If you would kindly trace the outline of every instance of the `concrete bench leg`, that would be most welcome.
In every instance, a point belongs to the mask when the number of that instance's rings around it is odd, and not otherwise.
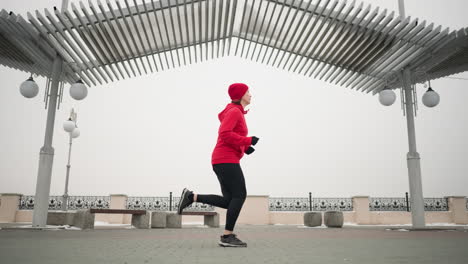
[[[168,212],[166,216],[166,227],[169,228],[181,228],[182,226],[182,216],[176,213]]]
[[[304,215],[304,225],[310,227],[322,226],[322,213],[320,212],[305,212]]]
[[[166,227],[167,213],[165,212],[152,212],[151,221],[151,227],[154,228],[164,228]]]
[[[55,211],[57,212],[48,212],[47,223],[47,225],[73,225],[73,223],[75,212]]]
[[[150,229],[151,227],[151,212],[147,211],[146,210],[146,214],[142,215],[132,215],[132,224],[135,228],[142,229]]]
[[[219,214],[215,214],[217,215],[205,215],[204,218],[204,224],[210,227],[219,227]]]
[[[73,225],[82,229],[94,229],[95,214],[94,213],[90,213],[90,210],[88,209],[86,210],[78,210],[76,213],[74,218]]]

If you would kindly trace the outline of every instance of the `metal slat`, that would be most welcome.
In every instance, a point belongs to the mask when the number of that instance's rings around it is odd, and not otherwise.
[[[327,34],[326,33],[322,33],[318,40],[316,41],[314,46],[310,52],[311,59],[313,55],[317,59],[320,59],[320,55],[321,51],[328,43],[327,41],[323,42],[322,43],[323,39]],[[330,31],[330,27],[333,26],[333,28],[332,33],[329,33],[327,39],[331,38],[333,34],[335,28],[336,28],[338,24],[336,21],[338,16],[334,16],[328,24],[324,31],[324,32],[328,32]],[[341,14],[345,6],[345,3],[342,3],[339,8],[337,12]],[[313,65],[317,65],[319,64],[318,60],[317,63],[311,63],[310,65],[304,73],[304,74],[308,74],[307,73]],[[336,2],[335,5],[331,8],[331,12],[333,12],[336,6]],[[317,52],[317,48],[321,45],[319,50]],[[310,74],[309,77],[311,76]]]
[[[219,58],[219,54],[221,38],[221,34],[222,18],[223,6],[224,0],[220,0],[219,3],[220,7],[219,8],[218,17],[217,38],[217,54],[216,58]]]
[[[417,19],[410,24],[407,24],[397,30],[401,32],[391,33],[391,34],[395,35],[391,38],[387,38],[383,45],[377,53],[373,54],[370,61],[371,61],[375,58],[377,59],[370,63],[370,66],[364,71],[371,76],[374,71],[375,73],[375,68],[379,67],[383,63],[384,63],[386,59],[398,49],[398,43],[395,43],[395,39],[401,39],[401,36],[406,36],[411,31],[416,28],[418,24],[418,20]],[[357,85],[361,81],[358,76],[351,84],[353,87]],[[362,72],[362,67],[355,71]],[[395,45],[387,50],[386,48],[392,45]],[[384,51],[386,54],[381,55]],[[422,28],[419,26],[420,30]]]
[[[54,33],[51,33],[54,37],[64,48],[72,57],[77,63],[81,60],[85,67],[81,67],[84,71],[88,70],[101,85],[102,81],[98,74],[93,68],[92,64],[87,60],[80,50],[73,42],[64,32],[64,31],[60,29],[56,31],[64,40],[60,39],[58,35]],[[46,17],[54,28],[57,29],[56,25],[58,25],[57,21],[53,18],[51,13],[45,8],[45,15]],[[51,26],[49,32],[53,32],[53,28]],[[41,15],[42,21],[40,22],[45,22]],[[96,84],[94,81],[93,83],[95,86]],[[71,50],[67,47],[70,46]],[[75,53],[78,57],[74,56]],[[92,78],[89,79],[93,80]]]
[[[313,21],[311,26],[307,32],[306,36],[303,40],[301,44],[297,53],[302,55],[300,56],[302,61],[303,56],[307,55],[305,53],[307,50],[302,51],[306,42],[307,42],[316,26],[319,19],[322,15],[331,1],[332,0],[326,0],[325,4],[321,9],[318,14]],[[295,55],[288,69],[289,72],[297,59],[297,55]],[[316,5],[313,13],[312,14],[316,12],[319,7],[320,1]],[[300,63],[301,62],[299,62],[294,69],[293,72],[295,72]],[[313,15],[310,16],[313,17]]]
[[[126,57],[129,61],[133,59],[134,66],[135,66],[140,76],[142,75],[142,72],[137,62],[137,58],[139,57],[142,65],[144,68],[144,64],[142,59],[139,55],[137,50],[134,52],[128,40],[129,39],[123,36],[125,36],[125,32],[109,0],[106,0],[106,4],[109,10],[110,17],[114,20],[120,33],[128,50],[128,54],[124,47],[123,43],[119,40],[118,42],[121,47],[122,50],[125,51],[125,55]],[[121,39],[118,36],[117,31],[113,26],[115,36],[117,39]],[[98,0],[98,5],[102,11],[104,8],[100,2]],[[129,64],[134,74],[136,74],[133,69],[133,65],[129,62]],[[108,15],[105,15],[106,19],[107,19]],[[137,49],[136,45],[134,49]],[[108,23],[111,24],[110,20]],[[146,69],[144,69],[145,71],[146,73]]]
[[[309,13],[304,11],[304,15],[308,15],[307,21],[304,24],[299,34],[299,36],[295,42],[294,43],[293,47],[291,48],[291,52],[287,52],[288,54],[288,56],[283,66],[283,70],[284,70],[290,59],[292,54],[293,54],[297,44],[299,44],[301,37],[305,31],[311,20],[314,16],[313,14],[314,14],[316,10],[319,6],[321,2],[321,0],[318,0],[317,4],[314,5],[314,9]],[[300,54],[300,50],[302,49],[302,46],[301,46],[298,51]],[[306,40],[305,38],[302,43],[304,44]],[[292,66],[292,63],[288,70],[289,71]],[[309,9],[309,5],[306,9],[306,10],[310,10]],[[308,4],[312,3],[312,0],[309,1],[311,2]]]
[[[352,71],[356,73],[355,76],[350,76],[344,84],[347,87],[351,85],[359,76],[359,73],[362,72],[361,67],[364,65],[371,65],[373,58],[377,57],[379,53],[386,49],[387,46],[391,44],[396,35],[404,29],[409,23],[410,18],[409,17],[402,21],[400,16],[395,19],[396,23],[395,23],[385,29],[366,54],[361,55]],[[351,89],[354,87],[352,85]]]
[[[235,53],[233,54],[237,55],[238,48],[240,40],[241,34],[242,34],[242,30],[244,22],[245,15],[247,8],[247,4],[248,0],[245,0],[243,11],[243,12],[241,20],[241,24],[239,29],[239,33],[238,40],[236,46]],[[242,58],[242,55],[241,56]]]
[[[265,34],[261,43],[260,49],[257,55],[256,62],[258,62],[258,61],[263,49],[263,47],[265,44],[265,40],[268,34],[268,32],[271,22],[273,19],[276,9],[276,8],[279,4],[278,0],[273,0],[275,1],[271,15],[268,24],[267,22],[267,27],[265,31]],[[265,45],[268,46],[268,45],[269,44]],[[318,0],[320,1],[322,0]],[[265,14],[266,16],[266,13]],[[257,41],[258,43],[258,40]]]
[[[179,64],[179,68],[180,66],[180,61],[179,52],[177,48],[177,39],[174,27],[174,21],[172,17],[172,10],[171,3],[167,0],[169,12],[169,16],[171,24],[172,36],[174,37],[174,41],[175,45],[174,50],[177,56],[177,61]],[[166,20],[164,18],[164,25],[166,26]],[[167,31],[167,27],[166,27],[166,31]],[[162,6],[162,1],[161,4]],[[171,49],[172,51],[172,46]],[[170,44],[169,45],[170,47]]]
[[[177,13],[176,11],[177,17],[177,19],[179,27],[179,31],[181,39],[181,51],[183,56],[184,64],[185,67],[186,63],[186,58],[184,48],[184,42],[182,28],[181,24],[180,15],[178,4],[178,0],[176,0],[176,8],[175,6]]]
[[[281,6],[278,17],[277,18],[271,34],[271,35],[267,44],[267,46],[271,46],[270,45],[272,38],[274,35],[278,24],[285,6],[286,6],[286,1],[288,0],[284,0],[283,4]],[[263,63],[266,57],[266,55],[268,51],[268,49],[266,49],[264,56],[262,58],[262,63]],[[275,45],[274,45],[272,50],[270,54],[273,52],[276,47]],[[276,41],[275,42],[276,44]]]
[[[10,43],[16,46],[17,49],[21,49],[22,52],[29,55],[28,58],[34,63],[30,67],[27,63],[25,65],[29,70],[31,72],[39,73],[46,76],[48,67],[51,67],[46,63],[50,61],[44,57],[41,58],[41,56],[33,51],[29,45],[28,41],[21,41],[15,38],[17,30],[14,25],[14,21],[10,21],[7,17],[0,16],[0,31],[1,35],[9,41],[5,43],[0,42],[0,44],[4,47]],[[14,61],[14,57],[6,54],[9,59],[10,57],[12,62]],[[16,54],[15,52],[15,56],[23,56],[23,54]],[[15,65],[18,64],[20,62],[16,62]],[[6,59],[4,57],[0,59]],[[14,49],[8,48],[10,50]]]
[[[206,50],[205,55],[206,55],[205,59],[208,60],[209,52],[208,54],[208,49],[209,43],[208,45],[209,38],[208,34],[209,24],[209,2],[208,0],[206,1],[205,10],[205,15],[206,13],[205,20],[205,28],[206,32],[205,37],[205,42],[204,40]]]
[[[119,1],[117,0],[115,2],[116,4],[121,17],[124,22],[125,27],[130,36],[133,45],[135,49],[135,57],[139,57],[140,59],[141,66],[142,66],[145,73],[146,74],[148,74],[148,71],[144,62],[143,57],[146,54],[140,54],[137,43],[130,27],[129,23],[124,15],[123,10]],[[131,50],[131,48],[128,41],[127,41],[125,37],[125,33],[122,29],[119,23],[119,28],[123,32],[121,32],[124,37],[126,41],[127,45],[129,45],[129,49]],[[107,4],[109,8],[112,12],[113,16],[115,16],[113,9],[109,1],[110,0],[107,0]],[[116,20],[116,23],[118,23],[118,20]],[[148,62],[149,64],[149,60],[147,57]],[[138,67],[136,63],[134,64]]]
[[[114,76],[115,77],[116,77],[118,81],[118,75],[114,68],[112,63],[109,61],[100,45],[97,45],[97,50],[93,48],[96,46],[94,45],[88,41],[88,39],[84,34],[84,32],[82,32],[82,39],[85,40],[88,46],[92,52],[94,52],[95,57],[99,60],[102,65],[107,65],[113,73],[112,77],[109,73],[109,77],[112,81]],[[78,19],[79,23],[80,21],[81,26],[88,35],[92,42],[97,43],[97,40],[89,29],[87,25],[86,27],[84,21],[82,18],[77,9],[73,3],[71,3],[72,8],[73,12]],[[67,10],[65,13],[68,18],[71,19],[71,15],[70,15]]]
[[[148,9],[147,10],[147,6],[144,0],[142,0],[145,13],[148,24],[150,28],[153,39],[158,57],[160,62],[161,68],[161,70],[164,70],[164,67],[161,56],[161,52],[158,46],[156,36],[153,25],[152,25]],[[142,22],[143,24],[143,20],[141,20]],[[148,40],[149,42],[149,39]],[[154,57],[154,54],[153,55]],[[156,62],[155,63],[156,65]]]
[[[306,60],[305,62],[299,71],[298,73],[300,74],[309,61],[312,59],[312,49],[306,56],[307,52],[315,41],[315,40],[322,29],[325,23],[326,22],[327,22],[338,3],[338,1],[334,0],[332,6],[328,11],[326,14],[324,20],[322,17],[322,20],[314,34],[312,38],[312,40],[304,51],[305,53],[298,63],[298,65],[299,65],[305,57]],[[304,75],[306,74],[305,72]]]
[[[3,24],[4,26],[0,28],[0,32],[4,32],[3,37],[7,39],[19,49],[22,49],[24,53],[29,55],[28,57],[38,66],[37,70],[43,74],[46,73],[51,66],[51,60],[44,54],[37,52],[37,50],[30,41],[16,39],[15,36],[22,35],[24,34],[18,23],[10,20],[8,16],[3,16],[3,14],[0,14],[0,25]]]
[[[308,12],[302,11],[302,14],[292,34],[285,49],[285,50],[289,50],[291,44],[293,40],[296,36],[298,30],[302,24],[304,29],[307,25],[307,22],[305,25],[301,23],[307,13]],[[283,53],[277,65],[277,67],[279,67],[284,58],[284,56],[289,52],[283,52]],[[309,0],[309,2],[305,9],[306,10],[308,10],[309,9],[311,4],[312,4],[312,0]],[[298,8],[298,12],[300,9],[299,7],[303,5],[302,4],[303,1],[301,0],[301,3]],[[287,31],[288,32],[290,31],[290,27]],[[283,66],[283,70],[284,68],[286,64],[284,65]],[[269,0],[268,3],[270,3]],[[298,40],[300,38],[299,36]]]
[[[285,39],[294,21],[301,6],[302,6],[303,0],[302,0],[296,9],[296,10],[289,24],[288,29],[280,43],[281,44],[278,50],[277,50],[275,58],[272,63],[272,66],[274,66],[280,50],[283,49],[283,44],[284,46]],[[295,0],[293,0],[291,5],[288,9],[284,22],[283,22],[279,32],[278,37],[275,41],[274,47],[278,46],[276,45],[278,41],[281,37],[283,30],[287,23],[288,18],[290,13],[293,8]],[[273,52],[271,52],[269,57],[267,61],[267,65],[269,62],[274,52],[274,49]]]
[[[92,45],[82,31],[78,30],[76,30],[77,33],[85,43],[86,47],[88,47],[90,51],[93,55],[91,56],[86,50],[86,48],[82,48],[83,50],[94,65],[100,66],[104,70],[107,75],[107,77],[105,77],[105,76],[99,68],[98,69],[102,76],[105,81],[108,82],[107,78],[111,80],[109,81],[113,81],[113,78],[111,74],[105,65],[106,65],[97,52],[94,48],[94,45]],[[67,11],[63,12],[67,18],[71,23],[75,29],[79,28],[71,18],[71,14]],[[92,56],[94,56],[96,58],[97,62],[93,60],[92,61]],[[70,31],[69,31],[72,36],[75,35],[71,29]],[[80,40],[76,42],[80,45]],[[107,63],[108,67],[110,67],[109,63],[108,65]]]
[[[40,51],[52,62],[57,53],[47,42],[42,40],[40,33],[35,30],[31,23],[29,23],[24,19],[20,15],[17,18],[17,23],[24,33],[28,35],[33,41],[31,44],[33,49],[36,51]],[[70,83],[76,82],[79,78],[75,74],[74,70],[67,64],[63,64],[63,73],[64,79],[68,79]],[[51,67],[47,68],[48,72],[45,76],[49,76]]]
[[[138,17],[140,21],[141,26],[144,32],[144,35],[146,39],[148,46],[148,50],[151,54],[151,56],[153,59],[154,65],[157,73],[159,70],[157,64],[156,57],[155,59],[154,51],[151,45],[149,36],[148,35],[147,30],[145,27],[143,19],[140,11],[136,2],[136,0],[133,0],[135,7],[137,11]],[[141,37],[140,39],[145,50],[144,43],[144,42]],[[150,20],[149,22],[149,26],[151,24]],[[137,29],[136,23],[135,26]],[[147,57],[149,57],[149,56],[148,54]],[[149,60],[149,58],[148,58],[148,62]],[[156,47],[156,42],[155,45]]]
[[[228,56],[229,56],[231,48],[231,41],[233,37],[233,29],[235,18],[236,11],[237,7],[237,4],[238,0],[234,0],[233,3],[233,9],[231,17],[231,24],[229,36],[228,41]]]
[[[421,36],[420,43],[426,43],[427,48],[420,48],[414,45],[408,49],[403,52],[395,58],[391,59],[394,61],[383,70],[386,72],[391,72],[391,69],[400,69],[406,66],[417,57],[435,45],[439,41],[447,35],[448,31],[447,28],[444,32],[440,32],[441,26],[432,31],[432,23],[427,30],[430,31]],[[375,89],[369,89],[375,84],[371,83],[363,85],[362,91],[369,93],[371,91]],[[388,78],[388,74],[382,75],[376,77],[384,78]]]
[[[355,5],[355,0],[353,0],[353,1],[349,6],[343,17],[338,21],[334,23],[335,25],[331,33],[330,33],[325,41],[326,44],[322,45],[320,49],[318,50],[317,55],[318,58],[328,57],[332,55],[330,53],[334,40],[331,44],[330,42],[331,38],[335,37],[334,41],[335,40],[339,37],[346,27],[346,23],[342,22],[347,20],[352,10],[354,9]],[[315,66],[310,70],[311,72],[311,76],[315,71],[319,65],[325,65],[320,63],[317,63],[310,66]],[[328,44],[328,48],[323,51],[323,50],[326,46]],[[334,16],[334,19],[337,19],[337,16]],[[355,17],[350,20],[353,21]],[[338,28],[339,29],[339,33],[337,33]],[[357,15],[357,11],[356,14],[354,15]],[[316,75],[315,78],[317,77]]]
[[[136,44],[140,44],[142,49],[141,52],[144,57],[145,57],[151,72],[153,72],[153,69],[145,46],[141,35],[134,17],[132,13],[130,13],[130,19],[132,22],[133,28],[135,29],[139,42]],[[128,3],[128,0],[124,0],[127,9],[130,9],[130,7]],[[116,1],[117,3],[119,2],[117,1]]]
[[[88,52],[71,28],[67,25],[65,27],[69,34],[74,40],[77,44],[79,48],[83,53],[84,51],[84,55],[92,65],[94,67],[95,67],[98,72],[107,84],[109,81],[105,74],[96,62],[96,61],[92,59],[92,55],[88,53]],[[63,24],[62,21],[64,21],[63,15],[57,10],[55,10],[55,14],[59,21]],[[88,66],[88,67],[93,68],[89,66]]]
[[[175,68],[175,66],[174,57],[172,51],[173,53],[173,48],[172,48],[170,39],[169,35],[169,31],[167,27],[167,24],[164,11],[164,8],[161,9],[163,19],[164,29],[165,27],[166,37],[168,42],[169,54],[170,52],[173,67]],[[159,2],[161,6],[162,8],[162,1]],[[177,58],[179,59],[178,55],[177,53]],[[180,66],[180,62],[179,60],[179,64]],[[169,8],[170,10],[170,7],[166,7]],[[175,38],[174,40],[176,41]]]
[[[193,46],[195,63],[197,63],[198,62],[197,47],[196,28],[195,17],[195,6],[193,1],[192,0],[191,7],[192,24],[193,42]],[[185,1],[187,0],[183,0]]]
[[[123,58],[123,63],[127,62],[127,64],[130,68],[132,72],[134,77],[136,77],[136,73],[134,68],[130,61],[132,59],[128,54],[116,30],[114,25],[113,25],[105,11],[103,6],[100,0],[98,0],[97,4],[102,13],[103,16],[110,29],[111,29],[112,35],[116,41],[119,48],[124,54],[123,55],[119,54],[120,57]],[[116,24],[120,31],[123,36],[123,32],[120,24],[115,17],[115,15],[112,10],[112,12],[109,12],[114,19]],[[135,64],[141,76],[141,72],[136,63]],[[95,16],[97,16],[93,6],[93,11],[95,14]],[[129,46],[129,50],[131,53],[131,50]],[[124,38],[125,40],[126,42],[126,38]]]
[[[198,18],[199,22],[199,39],[200,57],[200,61],[203,61],[203,52],[202,41],[203,37],[202,33],[202,1],[199,1],[199,9],[198,7],[199,14]]]
[[[226,55],[225,51],[226,43],[226,38],[228,38],[227,33],[228,35],[228,25],[230,16],[228,15],[231,13],[229,13],[231,6],[231,0],[227,0],[226,7],[224,25],[222,45],[223,47],[222,52],[222,56],[224,56]],[[235,14],[231,15],[234,16],[234,15]],[[230,40],[230,37],[229,38]]]
[[[98,24],[102,31],[104,36],[103,39],[107,40],[107,41],[110,45],[109,49],[114,52],[116,56],[113,56],[119,61],[115,63],[120,66],[123,67],[129,78],[131,78],[131,76],[130,72],[125,63],[126,62],[123,58],[123,57],[119,52],[110,34],[105,26],[101,20],[97,20]],[[95,17],[99,16],[98,15],[95,8],[92,4],[90,0],[88,0],[88,2],[89,6]],[[119,71],[122,76],[122,78],[126,78],[125,77],[121,71]],[[112,28],[112,24],[109,24],[109,28]],[[85,8],[83,4],[82,9]]]
[[[354,47],[357,41],[361,40],[362,37],[365,36],[366,30],[368,30],[368,27],[371,22],[378,14],[379,8],[377,7],[371,14],[369,18],[368,19],[364,19],[364,23],[361,27],[361,29],[355,29],[350,36],[343,45],[345,47],[342,51],[338,57],[336,64],[338,65],[342,65],[342,67],[346,67],[345,61],[350,52]],[[334,76],[334,73],[340,68],[338,67],[334,67],[325,80],[326,81],[332,76]],[[386,10],[385,10],[384,14],[385,15],[386,14]],[[379,17],[383,19],[384,16]]]
[[[371,42],[369,40],[375,32],[380,32],[381,29],[389,23],[392,18],[392,16],[386,17],[387,10],[385,8],[384,12],[379,15],[375,22],[372,22],[373,26],[372,24],[367,31],[360,33],[359,39],[357,37],[351,47],[349,47],[346,53],[343,57],[343,62],[339,63],[347,67],[347,65],[353,65],[349,62],[356,59],[356,53],[363,50],[362,46]],[[340,82],[344,76],[348,73],[343,66],[342,68],[338,68],[330,74],[330,77],[333,81],[336,77],[337,79],[336,83]],[[382,20],[386,19],[382,24]],[[342,76],[343,70],[344,74]]]
[[[380,78],[393,68],[394,69],[399,69],[402,67],[394,67],[400,64],[404,61],[410,56],[411,57],[418,53],[418,50],[421,50],[421,48],[408,43],[403,46],[388,59],[388,63],[385,67],[380,69],[378,74],[376,74],[376,78]],[[433,23],[423,30],[420,34],[416,35],[416,40],[422,43],[430,43],[437,34],[439,34],[441,28],[440,26],[435,30],[433,32]]]
[[[114,63],[115,63],[115,67],[119,73],[122,77],[123,78],[125,78],[121,68],[121,65],[117,64],[118,60],[114,55],[112,52],[112,48],[109,47],[107,42],[106,42],[105,38],[101,33],[95,23],[91,23],[92,28],[93,28],[96,35],[99,39],[102,44],[103,47],[107,52],[110,56],[110,60]],[[88,21],[92,21],[91,15],[90,15],[86,9],[84,4],[80,1],[80,6],[81,10],[85,16]],[[72,5],[72,9],[74,9],[74,11],[78,11],[77,10],[73,4]],[[118,80],[120,80],[118,75],[116,74],[117,81]],[[74,14],[78,15],[77,12]]]
[[[216,14],[216,0],[211,0],[212,2],[212,16],[211,23],[212,27],[211,34],[211,57],[213,60],[214,56],[214,46],[215,38],[214,40],[215,33],[213,32],[215,32]]]
[[[77,68],[77,66],[69,60],[68,60],[66,55],[62,49],[62,48],[58,47],[54,42],[52,42],[48,36],[48,33],[40,25],[32,15],[32,14],[28,12],[27,15],[28,15],[28,19],[31,23],[41,35],[43,39],[47,41],[49,45],[53,47],[66,63],[71,66],[75,73],[79,75],[82,80],[89,86],[91,86],[91,82],[89,81],[87,77],[82,74],[81,73],[81,69]]]
[[[267,1],[267,5],[264,12],[262,21],[260,25],[259,32],[259,33],[255,42],[251,57],[250,59],[253,60],[254,55],[259,41],[260,36],[262,35],[262,31],[265,20],[268,12],[271,1]],[[265,36],[264,37],[265,39]]]
[[[262,5],[263,1],[261,0],[260,1],[258,11],[255,18],[254,26],[252,32],[252,39],[253,41],[253,37],[255,34],[255,30],[257,25],[259,14],[260,16],[260,12]],[[252,42],[252,41],[249,41],[249,43],[246,54],[246,58],[248,56]],[[261,30],[257,36],[257,42],[258,40],[259,35],[260,37],[261,32]],[[253,57],[253,54],[252,55]]]
[[[156,11],[155,4],[153,0],[151,0],[151,3],[154,11],[152,12],[154,16],[156,23],[157,28],[159,33],[160,40],[161,42],[162,48],[164,51],[164,55],[166,62],[167,67],[170,68],[168,59],[167,55],[167,51],[165,51],[165,46],[159,21]],[[169,52],[171,56],[173,55]],[[175,63],[172,60],[173,64]]]
[[[363,57],[363,53],[369,54],[375,48],[376,44],[375,44],[379,37],[379,35],[385,35],[399,23],[399,19],[394,19],[394,12],[392,12],[382,24],[382,26],[379,26],[372,34],[369,38],[370,40],[366,42],[364,46],[359,46],[357,54],[354,54],[354,58],[347,64],[350,65],[356,65],[356,61]],[[344,85],[348,81],[350,77],[357,73],[351,69],[345,69],[344,72],[347,73],[340,78],[344,78],[340,85]],[[389,26],[387,25],[392,22]],[[344,77],[349,76],[346,78]]]
[[[45,19],[37,10],[36,12],[36,16],[40,23],[48,30],[48,34],[56,41],[55,45],[60,45],[60,47],[56,46],[57,48],[62,50],[66,52],[71,59],[72,60],[68,60],[68,63],[72,63],[75,67],[74,68],[79,70],[93,85],[97,85],[95,80],[87,71],[87,69],[83,63],[80,63],[80,59],[79,58],[75,56],[74,51],[69,48],[66,44],[52,29],[50,25],[44,26],[47,24]],[[64,56],[63,59],[66,60],[66,55],[64,52]]]
[[[393,47],[392,48],[390,52],[388,52],[377,61],[376,60],[375,66],[373,69],[368,71],[368,74],[373,76],[379,73],[382,68],[386,66],[389,62],[388,58],[392,56],[401,49],[402,46],[405,45],[405,42],[401,41],[398,44]],[[418,33],[424,29],[425,25],[425,20],[424,22],[420,24],[415,28],[412,29],[414,30],[404,30],[402,33],[406,36],[407,34],[410,38],[410,39],[417,35]],[[361,86],[364,80],[363,79],[357,82],[357,86]]]
[[[343,43],[347,40],[347,36],[360,25],[370,11],[370,5],[368,5],[364,11],[363,7],[363,3],[361,3],[351,18],[349,23],[344,25],[341,29],[339,39],[334,41],[333,47],[329,53],[330,56],[326,57],[327,64],[325,67],[321,67],[318,73],[319,75],[322,70],[325,70],[325,73],[329,71],[336,63],[337,56],[342,49],[344,48]],[[363,15],[360,17],[357,16],[362,13],[360,12],[363,11]]]
[[[188,13],[187,9],[186,0],[184,0],[184,11],[185,25],[186,29],[187,43],[189,55],[189,64],[192,64],[192,61],[191,48],[194,44],[190,41],[189,29],[188,18]]]
[[[413,71],[417,68],[429,69],[439,62],[445,60],[449,56],[454,53],[456,49],[455,47],[463,43],[463,38],[458,38],[457,36],[462,36],[465,34],[462,29],[457,32],[455,31],[443,37],[436,45],[433,49],[428,50],[427,54],[425,54],[418,58],[416,61],[412,62],[411,70]],[[443,32],[448,32],[449,30],[448,28]]]

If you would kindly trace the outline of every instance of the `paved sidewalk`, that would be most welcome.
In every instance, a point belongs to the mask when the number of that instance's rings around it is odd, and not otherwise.
[[[130,229],[72,230],[0,230],[0,264],[27,263],[88,263],[111,263],[115,264],[152,263],[175,263],[179,264],[202,263],[234,263],[238,264],[257,263],[318,263],[322,264],[329,263],[373,263],[439,263],[464,264],[468,263],[468,229],[448,230],[414,231],[346,227],[341,229],[319,228],[307,228],[303,226],[260,226],[240,225],[235,228],[239,238],[249,243],[247,248],[223,248],[216,245],[223,228],[208,228],[201,226],[185,226],[181,229],[154,229],[148,230]]]

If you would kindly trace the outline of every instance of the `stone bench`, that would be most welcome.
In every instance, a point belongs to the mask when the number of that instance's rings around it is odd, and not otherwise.
[[[151,212],[144,210],[139,210],[117,209],[90,209],[90,213],[93,214],[99,213],[112,214],[131,214],[132,216],[131,224],[136,228],[141,229],[150,229],[151,227]],[[93,222],[93,227],[94,225],[94,220]]]
[[[132,224],[135,228],[142,229],[147,229],[151,228],[151,213],[145,210],[137,210],[115,209],[85,209],[83,210],[78,210],[75,212],[66,211],[68,212],[49,212],[48,217],[47,224],[60,225],[65,225],[65,224],[78,227],[82,229],[94,229],[95,215],[96,213],[115,214],[132,214]]]
[[[211,227],[219,227],[219,214],[216,212],[209,212],[199,211],[195,212],[185,211],[180,215],[174,212],[152,212],[152,216],[151,227],[154,228],[182,228],[182,215],[197,215],[204,216],[204,225]]]
[[[326,226],[329,227],[341,228],[343,225],[344,219],[343,212],[337,211],[326,211],[324,215],[324,221]]]

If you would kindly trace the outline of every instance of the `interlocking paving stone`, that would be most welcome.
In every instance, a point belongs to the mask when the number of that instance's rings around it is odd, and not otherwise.
[[[301,226],[268,226],[238,225],[235,231],[239,238],[248,243],[248,248],[221,248],[217,243],[223,228],[202,228],[198,226],[185,226],[181,229],[131,229],[63,230],[26,230],[22,229],[8,230],[0,229],[0,264],[19,263],[87,263],[110,263],[114,264],[153,263],[238,263],[242,264],[255,263],[347,263],[425,263],[456,263],[464,264],[468,263],[468,229],[418,231],[404,232],[396,230],[387,230],[380,228],[305,228]]]

